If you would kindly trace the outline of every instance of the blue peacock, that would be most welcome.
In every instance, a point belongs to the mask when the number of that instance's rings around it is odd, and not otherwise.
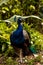
[[[30,39],[30,35],[27,31],[23,29],[23,27],[21,23],[22,22],[22,18],[20,16],[17,21],[18,27],[15,32],[14,30],[13,32],[10,36],[10,41],[12,46],[18,48],[20,48],[20,54],[23,50],[24,55],[25,54],[29,54],[29,49],[32,53],[36,53],[36,50],[35,49],[31,47]],[[22,53],[20,56],[21,63],[22,61],[22,55],[21,57]],[[15,20],[14,19],[14,21],[15,21]],[[22,51],[21,50],[22,48]]]

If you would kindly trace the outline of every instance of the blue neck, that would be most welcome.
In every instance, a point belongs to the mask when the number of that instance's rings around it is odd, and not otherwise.
[[[23,27],[20,22],[18,25],[18,28],[17,29],[23,30]]]

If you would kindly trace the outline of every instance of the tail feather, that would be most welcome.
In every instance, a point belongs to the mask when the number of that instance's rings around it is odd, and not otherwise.
[[[32,53],[36,54],[37,52],[37,51],[34,46],[30,46],[29,49]]]

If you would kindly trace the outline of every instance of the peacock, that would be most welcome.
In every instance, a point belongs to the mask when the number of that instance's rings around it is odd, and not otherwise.
[[[26,52],[29,52],[29,49],[32,53],[36,53],[37,52],[35,48],[33,48],[35,47],[31,45],[30,39],[30,35],[25,29],[24,31],[22,24],[21,26],[22,19],[30,18],[30,17],[34,18],[38,18],[37,19],[42,21],[43,20],[39,17],[34,15],[27,16],[23,16],[15,15],[10,18],[6,20],[0,20],[0,22],[3,22],[1,23],[6,22],[8,23],[8,25],[13,23],[11,23],[12,20],[12,22],[16,20],[16,16],[18,18],[17,22],[18,24],[18,28],[17,28],[15,32],[15,30],[11,33],[10,38],[11,46],[12,44],[13,48],[17,48],[18,49],[19,47],[20,51],[20,60],[22,63],[22,52],[23,50],[24,54],[30,54]],[[8,26],[10,27],[12,25]]]
[[[10,41],[12,46],[20,49],[20,60],[22,63],[22,52],[25,54],[29,54],[29,49],[32,53],[32,51],[35,52],[33,50],[35,49],[32,49],[30,41],[30,35],[27,31],[23,29],[23,27],[21,23],[22,22],[22,18],[20,16],[17,21],[18,27],[16,30],[17,31],[13,31],[10,36]],[[15,21],[15,20],[14,19],[14,21]],[[30,47],[31,47],[31,48],[30,49]]]

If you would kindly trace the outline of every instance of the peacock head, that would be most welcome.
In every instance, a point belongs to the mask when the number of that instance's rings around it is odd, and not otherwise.
[[[15,15],[14,20],[14,21],[18,23],[19,25],[22,21],[22,18],[20,17],[17,18]]]
[[[20,16],[17,21],[18,25],[19,24],[22,22],[22,18]]]

